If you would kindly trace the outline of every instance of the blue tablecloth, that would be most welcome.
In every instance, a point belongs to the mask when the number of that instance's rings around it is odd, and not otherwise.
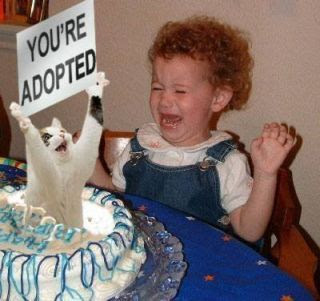
[[[260,255],[244,244],[217,229],[157,202],[125,194],[125,199],[129,200],[135,208],[145,212],[148,216],[152,216],[164,224],[168,232],[179,238],[183,245],[183,252],[188,266],[187,271],[175,300],[201,301],[212,300],[226,301],[231,300],[269,300],[292,301],[314,300],[307,290],[293,278],[279,269]],[[9,183],[18,185],[25,180],[25,165],[13,160],[0,158],[0,185]]]
[[[125,198],[132,201],[134,207],[145,212],[149,216],[153,216],[163,223],[168,231],[181,240],[186,261],[188,265],[187,273],[183,280],[177,296],[175,300],[224,300],[279,300],[283,301],[314,300],[304,287],[289,275],[279,269],[259,254],[241,242],[227,235],[221,231],[157,202],[128,195]]]

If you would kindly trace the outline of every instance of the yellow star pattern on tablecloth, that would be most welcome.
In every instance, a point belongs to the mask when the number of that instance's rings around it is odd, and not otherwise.
[[[258,266],[263,265],[267,265],[267,261],[265,260],[259,260],[257,261],[257,265],[260,265]]]
[[[233,238],[231,236],[226,234],[226,236],[225,234],[222,238],[223,241],[227,242],[231,240]]]
[[[209,281],[213,281],[215,279],[214,275],[208,274],[204,276],[204,279],[207,283]]]
[[[294,301],[294,298],[289,295],[283,295],[280,300],[283,301]]]
[[[142,205],[138,207],[138,210],[144,212],[148,211],[147,210],[147,207],[144,205]]]

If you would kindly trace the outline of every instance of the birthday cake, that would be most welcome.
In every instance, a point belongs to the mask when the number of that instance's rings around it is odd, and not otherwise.
[[[83,210],[83,228],[67,228],[62,224],[57,224],[52,217],[46,216],[46,212],[40,207],[29,207],[25,204],[24,195],[25,186],[12,186],[8,185],[0,189],[0,300],[96,300],[107,300],[118,295],[133,282],[146,258],[146,254],[142,237],[135,229],[130,212],[119,199],[112,194],[92,187],[85,187],[82,194]]]

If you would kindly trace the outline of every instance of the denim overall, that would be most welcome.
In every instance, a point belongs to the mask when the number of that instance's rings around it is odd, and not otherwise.
[[[182,211],[213,225],[227,232],[232,232],[227,213],[221,206],[219,176],[217,171],[216,164],[224,161],[226,157],[236,146],[232,140],[223,141],[209,148],[203,161],[195,164],[179,167],[175,167],[165,166],[153,163],[149,160],[145,150],[139,143],[135,136],[131,141],[131,159],[123,166],[123,171],[126,181],[126,193],[135,195],[159,201],[164,204]]]

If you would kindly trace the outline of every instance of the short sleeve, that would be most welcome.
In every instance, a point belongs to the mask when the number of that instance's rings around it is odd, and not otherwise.
[[[126,187],[126,182],[125,178],[123,174],[123,168],[126,162],[129,160],[131,147],[130,142],[129,142],[125,148],[122,153],[116,161],[113,167],[112,174],[112,182],[114,186],[124,191]]]
[[[246,203],[249,197],[252,190],[253,179],[252,179],[247,157],[243,154],[236,150],[227,157],[225,162],[217,165],[220,181],[221,204],[224,209],[229,213]]]

